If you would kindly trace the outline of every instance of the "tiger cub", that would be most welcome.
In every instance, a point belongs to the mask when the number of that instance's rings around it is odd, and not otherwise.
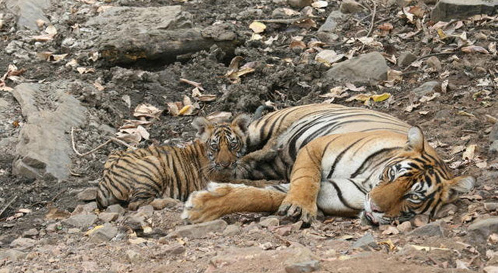
[[[401,122],[397,124],[401,130],[380,130],[370,127],[372,122],[366,122],[364,118],[374,113],[354,108],[341,109],[341,111],[358,111],[363,114],[355,114],[353,119],[341,123],[337,115],[332,115],[332,122],[318,122],[322,119],[308,118],[299,120],[287,127],[286,131],[268,141],[267,146],[256,153],[274,154],[273,159],[263,162],[260,174],[289,175],[291,184],[272,186],[264,189],[240,185],[210,183],[207,190],[192,193],[186,203],[182,218],[194,223],[212,220],[229,213],[238,212],[273,212],[301,219],[305,223],[309,223],[315,219],[318,209],[329,215],[361,216],[366,221],[375,225],[406,221],[419,214],[435,215],[442,205],[453,201],[461,193],[469,192],[474,187],[475,179],[470,176],[454,177],[443,161],[427,143],[421,130],[417,127],[413,127],[403,132],[406,124]],[[258,155],[249,160],[257,168]],[[383,123],[393,126],[396,122],[391,118]],[[265,166],[276,166],[276,171],[270,172]],[[317,127],[309,126],[315,119]]]
[[[170,197],[184,201],[192,191],[203,189],[209,180],[224,181],[229,177],[238,160],[246,153],[244,140],[250,120],[248,115],[240,115],[230,123],[214,124],[204,118],[196,118],[192,124],[197,130],[197,138],[192,144],[185,147],[161,146],[153,146],[126,152],[119,152],[111,154],[105,164],[102,178],[98,186],[97,203],[100,210],[114,203],[128,204],[129,209],[134,210],[153,201],[157,197]]]

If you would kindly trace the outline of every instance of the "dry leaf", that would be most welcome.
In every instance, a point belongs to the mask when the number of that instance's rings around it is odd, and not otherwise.
[[[87,231],[87,232],[83,235],[88,236],[95,232],[95,231],[104,227],[104,225],[99,225],[97,226],[96,226],[93,228]]]
[[[226,121],[232,118],[232,113],[230,112],[216,112],[207,116],[206,118],[212,122],[216,123],[219,122]]]
[[[475,115],[472,114],[464,111],[462,110],[460,111],[458,111],[457,114],[458,115],[462,116],[466,116],[475,118]]]
[[[389,247],[389,251],[393,251],[396,250],[396,247],[393,242],[389,239],[385,241],[378,242],[379,245],[387,245]],[[399,234],[399,231],[398,232]]]
[[[136,128],[132,128],[128,129],[122,129],[118,132],[116,133],[116,137],[121,140],[131,145],[135,145],[139,143],[141,141],[142,137],[140,133],[138,132]]]
[[[70,66],[74,68],[74,67],[78,66],[78,63],[76,59],[71,59],[67,64],[66,62],[66,66]]]
[[[93,73],[95,72],[95,69],[93,68],[79,67],[76,69],[80,74]]]
[[[256,21],[255,21],[251,23],[249,27],[254,33],[258,34],[264,32],[266,28],[266,25],[260,22]]]
[[[290,49],[299,48],[304,50],[305,48],[306,50],[306,45],[303,41],[299,40],[292,40],[289,47]]]
[[[172,102],[167,102],[167,104],[170,115],[174,116],[178,116],[179,114],[179,109],[176,103]]]
[[[473,46],[462,47],[461,50],[462,52],[469,53],[478,53],[489,54],[489,53],[484,47],[472,45]]]
[[[382,30],[383,31],[389,31],[393,29],[394,28],[392,24],[388,22],[387,22],[383,24],[379,26],[378,25],[378,29]]]
[[[309,18],[305,18],[307,19],[303,19],[295,21],[292,25],[297,26],[303,28],[309,29],[310,28],[316,28],[317,26],[315,21]]]
[[[50,208],[48,213],[45,216],[46,219],[53,220],[60,220],[65,219],[71,216],[71,212],[70,214],[67,210],[61,210],[55,207],[51,207],[53,208]]]
[[[389,227],[381,233],[384,235],[395,235],[400,233],[400,232],[397,228],[393,226],[389,226]]]
[[[178,115],[192,115],[192,114],[194,110],[194,109],[193,105],[186,105],[181,109],[179,110]]]
[[[148,140],[150,135],[147,130],[143,127],[139,125],[138,127],[137,125],[137,129],[136,127],[138,133],[140,134],[143,139]]]
[[[473,144],[468,146],[467,147],[465,151],[462,156],[462,159],[467,159],[471,160],[475,158],[475,154],[477,147],[477,145]]]
[[[420,106],[420,103],[415,103],[417,104],[412,104],[408,106],[404,109],[404,111],[409,112],[411,112],[419,106]]]
[[[412,245],[408,245],[406,246],[410,246],[417,250],[422,251],[440,250],[446,251],[450,251],[452,250],[447,248],[443,248],[428,246],[424,246]]]
[[[372,97],[373,101],[377,102],[381,102],[386,100],[390,98],[392,96],[388,93],[384,93],[380,95],[373,95]]]
[[[159,115],[160,116],[162,111],[160,110],[156,107],[150,104],[140,104],[135,108],[133,116],[139,118],[145,117],[146,118],[159,119]]]
[[[153,123],[150,122],[152,121],[142,120],[124,120],[124,124],[118,129],[122,130],[121,129],[135,128],[139,126],[147,126]]]

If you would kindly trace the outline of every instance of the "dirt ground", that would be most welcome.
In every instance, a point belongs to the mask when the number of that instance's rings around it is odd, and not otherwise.
[[[319,47],[346,54],[356,49],[354,56],[374,51],[382,52],[388,59],[408,50],[418,57],[457,48],[453,54],[434,54],[441,66],[424,58],[418,67],[401,67],[389,61],[390,69],[403,72],[401,81],[367,83],[365,91],[350,91],[350,96],[335,99],[334,103],[382,111],[421,127],[431,143],[458,175],[472,175],[478,179],[475,190],[457,201],[435,226],[444,232],[410,233],[390,226],[374,227],[360,225],[358,219],[327,217],[307,229],[300,229],[284,221],[268,226],[259,224],[269,215],[253,214],[236,214],[223,218],[230,227],[195,238],[167,236],[183,225],[180,217],[182,203],[160,211],[142,212],[152,232],[143,232],[143,227],[130,228],[135,213],[124,212],[112,225],[118,228],[118,235],[110,242],[96,241],[85,235],[86,229],[71,229],[63,224],[64,218],[47,218],[50,209],[72,212],[78,207],[94,214],[91,205],[75,198],[81,190],[95,185],[101,174],[106,157],[113,150],[125,147],[112,143],[85,157],[72,156],[72,177],[59,181],[15,177],[12,172],[16,141],[24,121],[20,107],[11,92],[0,91],[0,98],[9,103],[0,109],[5,119],[0,121],[0,135],[4,144],[0,153],[0,209],[6,208],[0,215],[0,272],[284,272],[286,265],[305,256],[320,263],[319,272],[389,272],[393,270],[419,272],[498,271],[498,230],[491,230],[489,237],[472,236],[468,225],[498,214],[496,209],[485,208],[484,203],[498,203],[498,154],[490,148],[490,134],[498,116],[497,93],[498,77],[496,53],[467,53],[458,49],[458,38],[439,39],[437,33],[426,34],[431,24],[425,16],[421,33],[404,39],[399,36],[416,30],[416,26],[400,14],[401,6],[380,0],[376,6],[376,17],[371,35],[378,44],[363,44],[354,37],[364,36],[370,29],[372,11],[368,8],[347,16],[347,20],[335,30],[339,38]],[[330,67],[315,60],[317,49],[289,47],[293,38],[300,35],[305,43],[320,40],[317,30],[331,11],[339,9],[340,1],[330,1],[322,11],[314,10],[316,27],[305,28],[283,23],[265,22],[264,40],[251,40],[253,32],[248,26],[256,19],[272,19],[272,11],[278,8],[292,8],[283,1],[255,0],[164,1],[62,1],[46,11],[59,32],[52,41],[37,43],[27,41],[34,32],[17,30],[14,15],[3,11],[0,3],[0,50],[15,41],[22,41],[22,46],[13,53],[0,52],[0,76],[5,73],[9,64],[25,69],[24,82],[52,82],[63,79],[77,80],[87,83],[99,82],[105,89],[96,95],[76,88],[71,92],[89,109],[90,120],[84,127],[77,128],[75,142],[80,151],[87,151],[106,141],[113,134],[100,129],[102,124],[117,130],[125,119],[132,119],[133,110],[138,104],[149,103],[164,111],[148,130],[151,138],[138,144],[142,146],[167,142],[193,140],[194,131],[190,124],[195,115],[204,115],[217,111],[253,113],[263,102],[272,101],[278,108],[325,101],[330,89],[344,84],[332,82],[323,76]],[[233,52],[223,52],[217,48],[189,55],[174,63],[141,62],[124,66],[110,66],[103,61],[85,64],[95,69],[93,73],[81,74],[62,63],[49,62],[36,58],[36,52],[49,51],[76,57],[83,54],[61,44],[64,38],[73,37],[72,28],[75,24],[83,24],[97,7],[103,5],[149,7],[154,6],[179,5],[193,16],[195,26],[206,27],[221,21],[232,23],[235,31],[245,41]],[[214,102],[200,102],[200,109],[192,116],[173,117],[167,112],[167,102],[182,101],[184,95],[191,96],[192,86],[179,82],[181,78],[201,83],[206,93],[218,96]],[[466,33],[468,40],[486,49],[497,40],[496,18],[466,19],[454,35]],[[224,77],[231,59],[236,55],[244,57],[244,62],[257,62],[254,72],[241,76],[241,83],[233,84]],[[416,103],[414,89],[429,81],[439,81],[439,96],[419,104],[413,111],[406,108]],[[353,95],[366,92],[389,93],[391,98],[365,106],[363,102],[346,100]],[[369,234],[373,235],[373,244],[354,246]],[[386,35],[379,27],[387,22],[394,28]],[[420,2],[411,4],[426,11],[433,8]],[[475,153],[463,155],[473,145],[477,146]],[[361,1],[364,6],[372,7],[372,1]],[[426,224],[414,221],[412,229]],[[130,96],[131,107],[121,98]],[[86,15],[74,11],[90,9]],[[12,88],[18,83],[6,81]]]

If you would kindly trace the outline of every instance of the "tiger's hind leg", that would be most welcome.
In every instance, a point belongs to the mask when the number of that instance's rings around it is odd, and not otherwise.
[[[141,189],[137,189],[137,190],[133,192],[129,201],[128,208],[130,210],[136,211],[138,208],[149,204],[154,200],[156,196],[155,194],[145,190]]]
[[[184,210],[181,217],[191,223],[196,223],[214,220],[224,215],[236,212],[274,212],[277,210],[285,196],[284,192],[266,188],[266,189],[252,187],[243,185],[225,184],[221,184],[210,182],[208,186],[207,190],[193,192],[186,201]]]

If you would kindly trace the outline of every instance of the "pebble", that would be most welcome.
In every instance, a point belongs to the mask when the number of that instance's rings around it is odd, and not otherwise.
[[[129,262],[134,263],[139,262],[141,257],[142,256],[138,253],[132,250],[127,250],[126,252],[126,256]]]
[[[310,6],[312,2],[312,0],[289,0],[287,1],[290,6],[294,8],[304,8],[302,7]]]
[[[428,237],[436,236],[437,237],[447,237],[448,235],[448,231],[446,223],[440,220],[441,221],[436,221],[423,226],[421,226],[415,229],[408,234],[410,235]]]
[[[242,229],[241,228],[240,226],[236,225],[228,225],[225,230],[224,230],[222,234],[225,236],[232,236],[240,234]]]
[[[357,248],[361,248],[368,249],[367,246],[375,247],[377,244],[373,235],[371,235],[373,234],[369,232],[355,242],[352,246],[353,249]]]
[[[278,218],[274,217],[270,217],[262,219],[259,223],[261,226],[266,227],[278,226],[280,222]]]
[[[112,239],[117,235],[118,231],[117,227],[114,226],[110,224],[106,223],[104,226],[92,232],[90,236],[90,241],[95,242],[106,242],[111,240]]]
[[[163,249],[163,253],[166,254],[171,254],[178,255],[184,253],[186,250],[185,246],[179,244],[175,244],[177,245],[169,246]]]
[[[78,228],[85,229],[91,226],[96,222],[97,218],[97,216],[92,214],[80,214],[78,215],[74,215],[67,219],[62,221],[62,223],[69,226]]]
[[[0,261],[8,259],[12,261],[17,261],[21,260],[25,258],[27,254],[24,252],[14,249],[10,249],[6,250],[0,251]]]
[[[39,233],[37,229],[33,228],[28,230],[24,232],[23,233],[23,237],[34,237],[38,235]]]
[[[353,13],[357,13],[361,11],[362,11],[362,6],[357,2],[353,0],[345,0],[341,3],[340,7],[340,11],[345,14]]]
[[[29,248],[33,247],[36,243],[38,241],[28,238],[18,238],[11,242],[10,247],[17,248],[26,249],[24,248]]]
[[[484,208],[488,211],[493,211],[498,210],[498,203],[494,202],[490,202],[488,203],[484,203]]]
[[[114,221],[119,218],[119,214],[114,212],[103,212],[98,215],[98,218],[104,222],[109,222]]]
[[[285,271],[288,273],[297,273],[312,272],[320,269],[320,265],[319,261],[315,260],[311,260],[313,261],[310,261],[298,263],[288,266],[285,267]]]
[[[402,233],[406,233],[412,230],[412,224],[408,221],[406,221],[402,223],[397,226],[397,229]]]
[[[105,212],[118,213],[119,215],[123,215],[126,211],[123,207],[118,204],[116,204],[109,206],[105,211]]]
[[[69,228],[67,231],[68,234],[73,234],[80,233],[81,231],[81,229],[77,228]]]
[[[160,199],[156,199],[152,202],[149,204],[156,210],[161,210],[165,208],[172,208],[181,203],[181,201],[171,198],[162,198]]]
[[[84,189],[80,192],[77,195],[78,200],[84,201],[88,201],[95,200],[97,196],[97,188],[93,187]]]
[[[426,61],[427,65],[437,71],[441,71],[442,70],[442,66],[440,60],[435,56],[430,56]]]
[[[490,217],[490,218],[478,220],[474,221],[468,228],[468,230],[471,236],[472,238],[473,236],[476,241],[485,241],[492,232],[498,230],[498,217]]]

